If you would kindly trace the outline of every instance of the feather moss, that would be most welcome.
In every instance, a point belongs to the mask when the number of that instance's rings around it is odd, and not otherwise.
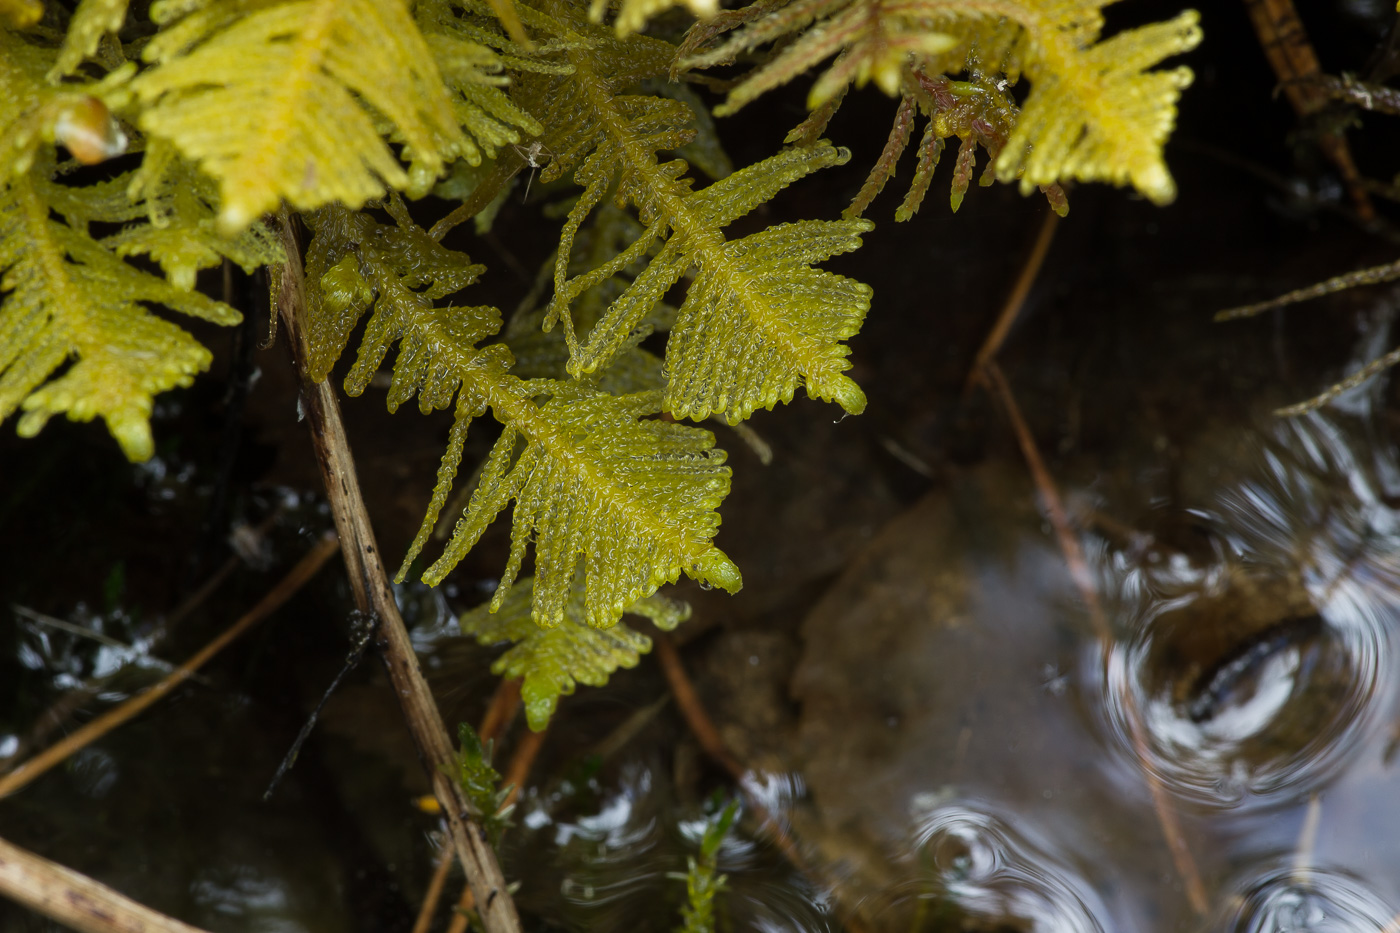
[[[738,568],[710,542],[719,526],[718,506],[729,490],[730,472],[709,431],[649,418],[661,409],[660,391],[617,396],[569,382],[521,379],[507,372],[514,359],[503,344],[476,346],[502,326],[495,308],[439,308],[434,302],[473,279],[469,260],[438,245],[410,220],[400,204],[390,202],[396,225],[377,224],[365,215],[333,210],[314,219],[308,274],[320,277],[320,293],[312,307],[312,342],[343,340],[363,312],[373,308],[356,361],[345,381],[351,395],[363,392],[393,343],[400,344],[388,397],[392,409],[415,395],[424,411],[454,406],[456,418],[427,515],[398,575],[400,580],[429,537],[454,483],[470,421],[489,410],[504,427],[443,555],[424,573],[423,580],[436,584],[465,556],[496,517],[514,502],[510,557],[494,602],[499,606],[509,593],[532,543],[534,547],[533,616],[543,625],[560,623],[575,576],[581,575],[586,619],[597,628],[613,625],[627,607],[684,574],[733,592],[742,584]],[[315,357],[333,360],[339,351]]]
[[[1150,71],[1166,58],[1192,50],[1202,39],[1197,12],[1186,11],[1170,21],[1139,27],[1102,39],[1103,9],[1111,0],[797,0],[780,4],[770,3],[752,17],[732,17],[711,28],[695,30],[682,52],[682,70],[728,64],[766,45],[791,40],[739,82],[715,114],[729,114],[835,56],[835,61],[818,76],[808,97],[809,106],[817,109],[839,100],[847,87],[872,81],[893,97],[918,88],[917,74],[989,78],[1013,83],[1025,76],[1032,89],[995,161],[996,178],[1018,181],[1024,191],[1069,180],[1100,181],[1132,186],[1157,204],[1172,201],[1176,189],[1162,157],[1162,146],[1174,125],[1177,99],[1193,78],[1187,67]]]
[[[814,170],[844,163],[850,154],[827,143],[785,151],[694,192],[685,161],[658,155],[691,141],[693,115],[682,101],[624,91],[666,70],[671,47],[636,35],[625,41],[570,18],[567,6],[558,3],[545,10],[560,19],[556,29],[581,37],[566,53],[574,71],[567,79],[522,83],[522,96],[549,128],[544,138],[556,155],[544,175],[556,179],[568,171],[584,190],[566,218],[556,263],[555,294],[545,325],[562,324],[571,350],[570,373],[579,377],[608,366],[665,295],[693,266],[697,271],[667,343],[664,410],[676,417],[701,419],[720,412],[736,424],[757,409],[792,400],[797,388],[858,414],[865,406],[865,395],[848,376],[845,340],[858,330],[871,299],[868,286],[812,268],[810,264],[857,247],[868,221],[807,222],[730,241],[723,229]],[[584,221],[609,195],[617,206],[635,206],[643,231],[630,246],[587,273],[569,274],[574,240]],[[569,310],[581,295],[652,252],[662,244],[645,268],[581,340]]]

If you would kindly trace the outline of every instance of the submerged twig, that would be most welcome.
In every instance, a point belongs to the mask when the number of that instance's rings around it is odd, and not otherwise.
[[[90,700],[99,694],[111,678],[109,676],[95,679],[67,691],[34,720],[27,734],[21,737],[12,752],[6,756],[0,756],[0,774],[10,770],[11,766],[29,755],[32,750],[44,742]],[[152,638],[153,643],[163,635],[171,631],[219,588],[244,562],[236,555],[232,555],[203,584],[163,620],[160,633]],[[283,511],[279,506],[255,529],[259,534],[267,533]]]
[[[1004,376],[995,362],[989,362],[985,371],[992,390],[999,400],[1010,422],[1072,578],[1083,599],[1106,664],[1111,644],[1111,631],[1098,596],[1097,588],[1080,544],[1071,527],[1061,498]],[[1189,902],[1198,915],[1205,916],[1209,913],[1209,901],[1197,867],[1187,845],[1175,811],[1164,787],[1148,766],[1148,743],[1141,715],[1131,691],[1125,689],[1122,697],[1134,752],[1149,788],[1158,821]]]
[[[455,775],[453,746],[417,660],[410,637],[401,618],[365,507],[335,391],[329,381],[313,383],[308,375],[307,348],[303,322],[306,305],[304,273],[290,215],[284,210],[280,217],[280,236],[288,259],[278,283],[277,304],[301,386],[301,401],[337,530],[345,544],[343,555],[356,608],[379,616],[381,637],[377,646],[444,815],[454,845],[482,909],[481,917],[487,933],[513,933],[520,930],[520,921],[494,853]]]
[[[1019,315],[1031,288],[1037,279],[1054,238],[1060,216],[1052,211],[1046,215],[1031,251],[1023,264],[1017,279],[1003,306],[991,331],[978,351],[964,387],[965,393],[984,381],[986,367],[996,356]]]
[[[656,656],[662,668],[668,684],[685,721],[703,750],[726,770],[736,782],[742,785],[748,771],[730,751],[704,708],[680,659],[678,651],[669,636],[661,634],[655,638]]]
[[[745,798],[746,805],[774,844],[795,869],[808,877],[834,888],[804,857],[780,820],[768,808],[754,790],[749,771],[728,748],[700,701],[671,637],[663,632],[655,639],[656,655],[678,707],[690,730],[706,753],[729,772]],[[841,918],[846,928],[853,933],[864,933],[864,926],[854,914],[849,912]]]
[[[0,894],[70,928],[87,933],[204,933],[200,929],[155,911],[80,873],[0,839]]]
[[[446,884],[447,877],[455,860],[455,855],[451,845],[443,844],[434,871],[411,933],[428,933]]]
[[[503,679],[497,686],[487,710],[483,717],[478,735],[483,745],[501,738],[520,706],[522,680],[518,679]]]
[[[328,532],[255,606],[175,671],[154,685],[85,725],[0,778],[0,798],[12,794],[76,752],[137,715],[184,683],[201,667],[246,631],[276,611],[309,580],[340,547],[340,541]]]

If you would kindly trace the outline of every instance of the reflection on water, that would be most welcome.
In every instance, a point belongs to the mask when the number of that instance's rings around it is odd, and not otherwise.
[[[518,834],[510,839],[506,862],[532,866],[517,900],[529,912],[548,918],[552,925],[572,930],[609,931],[663,930],[674,927],[685,896],[685,875],[689,858],[697,854],[706,825],[719,803],[711,801],[704,814],[677,805],[663,771],[634,762],[623,769],[620,780],[610,788],[591,782],[599,797],[591,807],[571,793],[530,794],[521,802]],[[717,855],[717,868],[726,878],[720,911],[734,929],[798,933],[826,933],[836,927],[824,896],[769,846],[746,835],[737,824],[725,838]],[[773,777],[756,782],[782,798],[786,779]]]
[[[1161,525],[1088,543],[1114,637],[1105,654],[1032,507],[1026,483],[984,469],[931,496],[887,530],[808,618],[795,689],[804,706],[805,768],[813,813],[798,826],[843,871],[850,891],[883,892],[866,917],[876,929],[1000,929],[1146,931],[1201,929],[1163,836],[1158,807],[1175,810],[1183,844],[1222,931],[1382,930],[1400,893],[1400,777],[1382,758],[1396,710],[1395,638],[1400,612],[1400,518],[1394,468],[1364,431],[1315,416],[1282,424],[1233,466],[1233,478],[1209,500],[1147,510]],[[1319,824],[1304,831],[1309,794],[1318,794]],[[934,904],[953,905],[959,919],[934,916]]]
[[[1276,866],[1247,883],[1227,901],[1227,909],[1218,929],[1232,933],[1359,933],[1364,930],[1391,933],[1400,928],[1400,918],[1358,879],[1346,873]]]
[[[1034,839],[1029,829],[1016,827],[985,804],[951,804],[933,807],[921,813],[916,809],[922,801],[915,801],[913,841],[928,874],[921,897],[950,900],[969,917],[1009,924],[1018,929],[1065,933],[1100,933],[1104,929],[1097,918],[1107,916],[1107,910],[1089,884],[1056,856],[1054,844]],[[927,906],[919,913],[928,915]]]
[[[1136,759],[1127,717],[1140,714],[1147,737],[1145,766],[1169,789],[1194,803],[1214,807],[1265,806],[1294,799],[1331,779],[1346,764],[1390,700],[1393,666],[1390,632],[1397,614],[1396,589],[1400,533],[1375,471],[1358,462],[1346,436],[1334,425],[1315,416],[1281,425],[1277,437],[1259,446],[1254,475],[1222,494],[1217,511],[1197,513],[1202,526],[1226,546],[1215,549],[1212,564],[1184,577],[1179,565],[1155,582],[1152,570],[1107,560],[1105,576],[1112,591],[1114,573],[1123,574],[1116,589],[1135,596],[1115,606],[1127,633],[1110,648],[1101,697],[1115,748]]]

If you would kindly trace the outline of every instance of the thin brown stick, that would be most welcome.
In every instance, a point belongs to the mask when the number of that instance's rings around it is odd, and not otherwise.
[[[469,912],[475,907],[475,901],[472,890],[469,885],[462,893],[456,906],[446,933],[465,933],[469,923]]]
[[[543,744],[546,737],[546,731],[527,732],[516,746],[503,782],[511,788],[501,805],[501,810],[508,808],[516,801]],[[469,885],[461,895],[447,933],[465,933],[468,922],[468,912],[475,907],[475,898]],[[519,698],[519,681],[503,681],[503,683],[516,683],[515,695],[517,703]],[[498,688],[497,695],[502,694]]]
[[[479,738],[483,745],[500,739],[518,710],[521,700],[521,679],[503,679],[498,685],[493,695],[478,732]]]
[[[1328,94],[1318,82],[1322,75],[1320,64],[1302,23],[1291,0],[1243,0],[1261,45],[1286,97],[1298,115],[1304,118],[1313,117],[1327,105]],[[1352,157],[1344,135],[1339,132],[1323,132],[1317,138],[1319,147],[1341,176],[1360,219],[1369,223],[1375,219],[1375,212]]]
[[[112,678],[108,676],[99,678],[68,690],[35,719],[30,729],[8,756],[0,757],[0,775],[8,771],[35,748],[42,744],[80,709],[98,694]],[[237,555],[232,555],[193,593],[180,604],[162,623],[161,632],[168,633],[218,589],[243,563]],[[266,533],[282,512],[280,506],[257,527],[258,533]]]
[[[1036,239],[1006,300],[991,331],[978,351],[964,387],[964,392],[970,392],[973,387],[983,382],[985,368],[996,356],[1015,322],[1043,265],[1058,225],[1059,215],[1052,211],[1046,214]]]
[[[520,679],[504,679],[499,682],[481,722],[478,735],[483,747],[500,739],[519,708],[521,683]],[[539,734],[522,766],[520,764],[524,743],[537,735],[532,732],[515,751],[505,783],[514,785],[502,808],[514,802],[543,739],[543,733]],[[441,892],[440,876],[445,879],[446,871],[453,861],[451,847],[444,847],[443,854],[444,863],[440,862],[433,878],[436,890],[431,884],[413,933],[426,933],[426,926],[418,927],[430,920]],[[466,914],[474,904],[472,890],[468,885],[459,900],[449,931],[458,929],[459,924],[465,930]]]
[[[1040,455],[1032,435],[999,366],[993,361],[988,363],[985,372],[989,383],[1007,415],[1072,578],[1083,599],[1106,662],[1111,644],[1111,631],[1101,605],[1093,576],[1078,540],[1073,532],[1056,486]],[[1209,901],[1197,867],[1184,838],[1176,812],[1166,791],[1148,766],[1147,737],[1133,694],[1125,689],[1123,700],[1134,752],[1149,788],[1157,818],[1177,871],[1185,887],[1188,901],[1199,916],[1209,913]]]
[[[1077,538],[1073,532],[1066,511],[1055,484],[1039,453],[1033,437],[998,365],[990,361],[985,371],[990,385],[1007,415],[1020,448],[1075,585],[1084,600],[1096,635],[1106,648],[1111,642],[1111,632],[1099,601],[1095,582]]]
[[[277,610],[308,581],[340,547],[339,540],[328,532],[255,606],[179,668],[149,688],[83,726],[21,765],[0,779],[0,798],[10,795],[87,745],[134,717],[184,683],[201,667],[242,634]]]
[[[480,915],[487,933],[517,933],[521,924],[495,856],[459,783],[453,779],[455,757],[452,744],[417,660],[411,640],[400,616],[364,503],[335,391],[328,380],[313,384],[308,375],[308,352],[303,325],[306,303],[301,253],[288,212],[281,212],[280,235],[288,260],[283,268],[277,294],[278,314],[285,328],[300,383],[302,405],[336,525],[345,547],[342,552],[354,600],[359,611],[375,614],[379,620],[379,652],[448,825],[449,833],[479,903],[485,905]]]
[[[741,787],[748,771],[729,750],[704,708],[685,670],[673,641],[664,633],[655,638],[656,656],[683,717],[703,750],[726,770]]]
[[[527,731],[517,744],[503,782],[511,788],[502,805],[503,808],[512,805],[517,799],[529,776],[530,771],[544,743],[547,733],[543,730],[539,732]]]
[[[84,875],[0,839],[0,894],[66,926],[85,933],[204,933],[200,929],[155,911]]]
[[[729,772],[740,789],[750,810],[777,847],[795,868],[812,878],[818,877],[812,866],[808,864],[784,826],[753,791],[747,778],[749,771],[728,748],[703,706],[688,676],[672,639],[664,633],[655,638],[656,655],[678,706],[690,730],[706,753]],[[855,917],[845,917],[847,929],[857,931],[861,928]]]
[[[434,915],[446,884],[447,877],[455,860],[453,848],[449,845],[443,845],[439,854],[435,869],[411,933],[428,933]]]

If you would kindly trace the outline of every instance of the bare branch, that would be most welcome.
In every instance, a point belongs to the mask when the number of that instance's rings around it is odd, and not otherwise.
[[[304,335],[305,283],[300,250],[288,212],[280,215],[280,233],[288,260],[282,271],[276,301],[301,384],[301,401],[338,533],[344,545],[342,552],[357,609],[378,615],[380,622],[380,640],[377,646],[449,828],[450,834],[479,906],[486,933],[515,933],[521,929],[519,919],[495,856],[471,806],[457,781],[453,747],[418,663],[412,643],[400,616],[370,523],[334,389],[328,381],[313,384],[308,375],[308,350]]]
[[[159,913],[84,875],[0,839],[0,894],[64,925],[85,933],[204,933],[200,929]]]

